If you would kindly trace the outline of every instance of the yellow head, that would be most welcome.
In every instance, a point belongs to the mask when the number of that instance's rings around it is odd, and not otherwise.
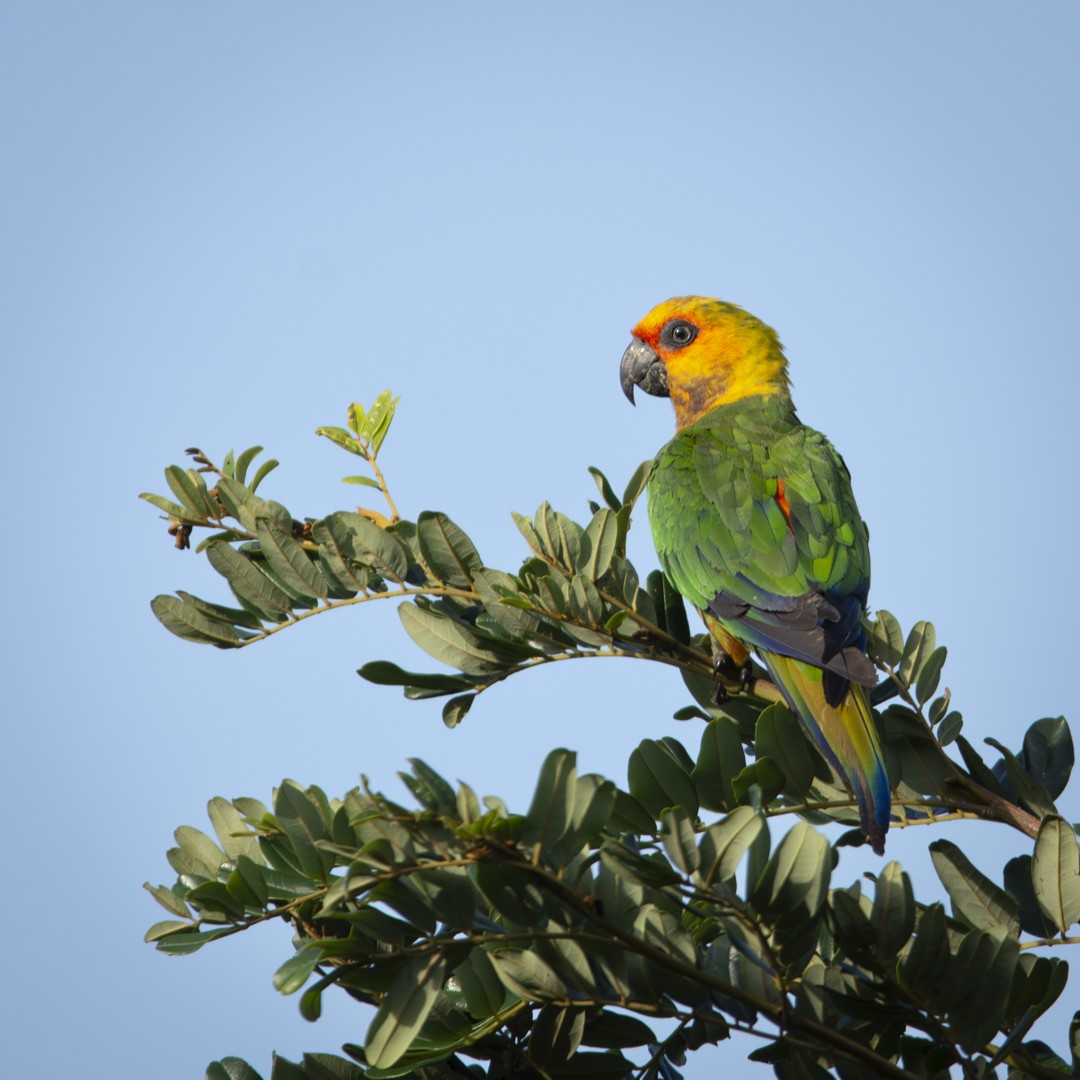
[[[624,355],[620,370],[623,389],[632,402],[635,384],[652,395],[670,396],[676,413],[677,430],[682,429],[713,408],[754,395],[789,395],[787,362],[775,331],[752,315],[733,304],[716,299],[692,296],[674,298],[656,306],[632,331],[634,340]]]

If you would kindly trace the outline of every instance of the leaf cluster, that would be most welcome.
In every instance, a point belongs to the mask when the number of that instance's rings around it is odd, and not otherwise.
[[[192,953],[208,942],[278,918],[292,925],[295,951],[274,977],[282,993],[299,993],[302,1014],[317,1019],[323,993],[335,986],[376,1010],[365,1044],[345,1047],[347,1058],[309,1054],[300,1064],[276,1059],[272,1077],[675,1077],[688,1052],[743,1031],[762,1041],[754,1055],[782,1077],[945,1076],[955,1067],[974,1078],[1006,1065],[1013,1075],[1044,1076],[1074,1069],[1028,1033],[1065,987],[1067,964],[1032,950],[1078,941],[1067,934],[1080,917],[1080,869],[1075,831],[1056,811],[1075,757],[1064,717],[1034,722],[1015,751],[987,739],[1000,756],[988,765],[963,735],[964,720],[940,682],[947,653],[926,621],[905,634],[885,610],[866,626],[882,681],[874,692],[894,796],[893,828],[975,817],[1006,823],[1033,839],[1032,853],[1009,861],[995,882],[945,839],[930,848],[951,907],[919,902],[898,863],[846,888],[833,881],[843,846],[864,842],[856,827],[831,845],[813,825],[859,822],[851,794],[832,773],[762,670],[734,685],[714,662],[707,634],[692,634],[681,599],[657,570],[642,577],[626,556],[626,539],[651,463],[643,463],[619,495],[601,471],[591,468],[600,496],[582,525],[544,502],[532,516],[514,515],[529,551],[515,572],[488,567],[465,531],[439,510],[401,519],[376,460],[397,405],[387,392],[368,410],[352,405],[347,429],[319,428],[319,433],[368,462],[390,513],[360,509],[300,520],[255,492],[276,461],[246,481],[258,447],[216,465],[194,450],[195,468],[165,470],[174,498],[143,496],[167,514],[179,547],[196,528],[210,531],[198,546],[231,589],[234,604],[216,604],[185,593],[156,597],[151,608],[166,628],[188,641],[239,649],[326,610],[380,600],[394,601],[409,638],[450,671],[410,672],[383,660],[366,663],[359,673],[372,683],[401,686],[408,699],[444,698],[443,721],[454,727],[487,688],[542,663],[598,657],[642,658],[677,668],[694,702],[674,715],[705,721],[695,755],[673,737],[643,741],[629,756],[627,790],[596,775],[578,776],[572,752],[549,755],[527,812],[448,784],[419,759],[403,777],[416,805],[401,806],[364,785],[333,801],[317,788],[283,782],[268,808],[253,798],[210,802],[214,838],[185,826],[169,856],[177,882],[148,888],[171,915],[146,935],[165,953]],[[238,1059],[223,1059],[207,1075],[249,1080],[258,1074]],[[775,842],[768,821],[793,813],[802,819]]]

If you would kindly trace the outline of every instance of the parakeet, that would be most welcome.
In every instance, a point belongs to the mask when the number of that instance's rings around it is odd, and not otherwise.
[[[671,397],[676,417],[676,435],[658,453],[648,480],[648,509],[654,541],[663,570],[680,593],[700,610],[726,661],[741,667],[755,650],[790,707],[857,799],[862,828],[876,853],[882,853],[890,814],[890,790],[882,748],[867,694],[877,680],[860,620],[866,609],[870,577],[868,531],[859,514],[845,462],[824,436],[800,423],[792,401],[786,358],[775,330],[734,304],[691,295],[658,304],[634,329],[620,366],[621,386],[633,404],[635,385],[651,395]]]

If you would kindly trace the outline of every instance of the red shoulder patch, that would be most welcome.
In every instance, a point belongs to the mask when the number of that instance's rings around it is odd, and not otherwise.
[[[777,478],[777,488],[775,496],[775,500],[786,520],[790,525],[790,505],[786,497],[786,488],[782,479]]]

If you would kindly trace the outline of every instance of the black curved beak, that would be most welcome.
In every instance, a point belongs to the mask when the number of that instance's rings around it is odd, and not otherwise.
[[[650,395],[664,397],[670,396],[666,369],[656,352],[640,339],[635,338],[624,352],[620,365],[620,382],[625,396],[634,404],[634,389],[635,385]]]

